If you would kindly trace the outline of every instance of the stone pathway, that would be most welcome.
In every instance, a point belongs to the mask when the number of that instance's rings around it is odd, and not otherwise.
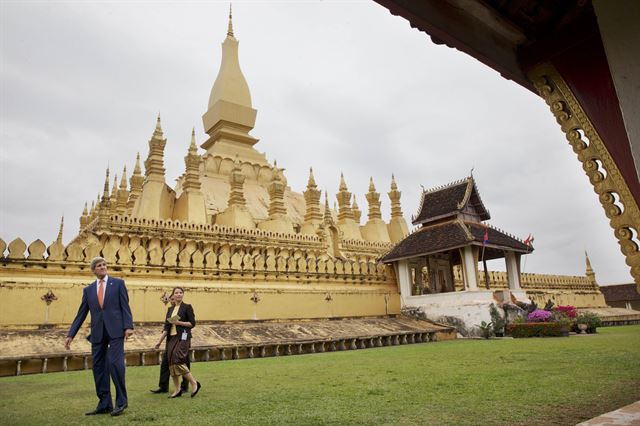
[[[640,401],[636,402],[614,411],[609,412],[582,423],[576,426],[623,426],[640,425]]]

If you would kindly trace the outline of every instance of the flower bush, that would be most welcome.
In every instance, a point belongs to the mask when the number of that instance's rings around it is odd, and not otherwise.
[[[555,322],[539,322],[535,323],[510,324],[507,328],[508,333],[514,338],[541,337],[559,337],[563,335],[560,324]]]
[[[564,305],[566,306],[558,305],[554,310],[562,314],[571,319],[572,319],[576,318],[577,314],[577,310],[574,306],[568,305]]]
[[[552,313],[548,311],[538,309],[528,314],[527,319],[530,322],[547,322],[551,319],[552,315]]]

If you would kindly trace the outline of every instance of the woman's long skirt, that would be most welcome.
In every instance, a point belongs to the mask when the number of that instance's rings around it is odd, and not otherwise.
[[[169,368],[171,376],[181,376],[189,373],[189,370],[186,364],[189,356],[190,340],[181,340],[179,335],[171,336],[170,335],[167,347],[167,352]]]

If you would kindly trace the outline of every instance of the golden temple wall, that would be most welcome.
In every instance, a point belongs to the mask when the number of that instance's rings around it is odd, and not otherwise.
[[[64,248],[58,240],[47,249],[39,240],[28,246],[20,239],[13,240],[8,246],[0,239],[0,298],[7,309],[0,310],[0,328],[32,328],[44,325],[67,326],[73,319],[80,301],[82,287],[93,279],[87,265],[94,256],[102,255],[110,265],[110,274],[126,279],[135,322],[161,322],[167,308],[162,297],[177,285],[185,287],[188,301],[194,304],[199,320],[212,321],[263,320],[374,316],[400,313],[400,301],[393,273],[385,265],[375,262],[383,245],[363,242],[343,250],[344,258],[328,258],[323,240],[315,235],[281,234],[255,229],[227,228],[214,225],[193,225],[172,221],[149,221],[113,216],[108,225],[109,231],[86,230]],[[86,228],[101,228],[96,220]]]
[[[521,273],[521,286],[531,300],[540,306],[544,306],[549,299],[557,305],[570,305],[580,308],[586,308],[607,307],[604,296],[600,291],[597,283],[587,276],[570,276],[529,273]],[[502,271],[489,271],[489,288],[494,289],[508,289],[507,273]],[[459,268],[454,267],[454,280],[457,292],[463,289],[462,275]],[[480,271],[478,277],[479,287],[484,288],[484,272]]]

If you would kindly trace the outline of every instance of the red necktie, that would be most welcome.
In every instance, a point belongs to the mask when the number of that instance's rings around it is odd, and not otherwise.
[[[103,308],[104,296],[104,280],[100,280],[99,282],[98,295],[98,302],[101,309]]]

